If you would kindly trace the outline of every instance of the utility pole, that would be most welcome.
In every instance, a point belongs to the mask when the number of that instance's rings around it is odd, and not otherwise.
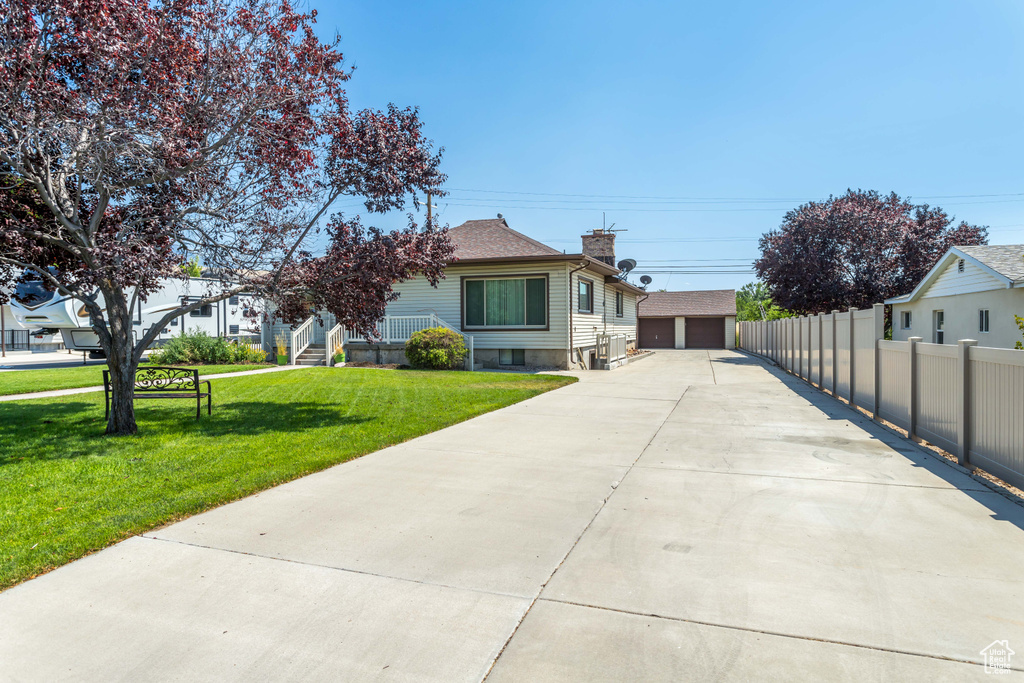
[[[0,357],[6,357],[6,343],[5,320],[4,322],[5,314],[1,305],[0,307]]]
[[[431,192],[428,190],[426,194],[427,198],[427,225],[430,226],[432,221],[432,205]]]

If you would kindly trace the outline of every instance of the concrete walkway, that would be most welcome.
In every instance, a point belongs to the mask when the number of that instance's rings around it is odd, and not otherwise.
[[[579,383],[274,489],[130,540],[0,594],[0,680],[408,680],[459,681],[984,679],[982,648],[1005,639],[1024,664],[1024,509],[805,385],[736,352],[668,351],[616,371],[587,373]]]

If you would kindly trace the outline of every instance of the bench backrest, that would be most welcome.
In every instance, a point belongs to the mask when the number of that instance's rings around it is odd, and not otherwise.
[[[134,392],[167,392],[171,391],[194,392],[198,390],[199,384],[199,375],[198,370],[163,366],[147,366],[136,370]],[[104,369],[104,385],[108,384],[109,371]]]

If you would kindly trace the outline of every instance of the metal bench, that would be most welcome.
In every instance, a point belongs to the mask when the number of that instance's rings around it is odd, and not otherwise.
[[[201,403],[203,398],[207,399],[208,416],[212,414],[212,388],[209,381],[200,382],[198,370],[159,366],[151,366],[136,370],[134,385],[134,399],[196,399],[196,418],[199,419],[201,414]],[[110,393],[109,370],[103,370],[103,377],[106,407],[106,418],[109,418],[111,391]],[[201,384],[206,384],[206,392],[201,391]]]

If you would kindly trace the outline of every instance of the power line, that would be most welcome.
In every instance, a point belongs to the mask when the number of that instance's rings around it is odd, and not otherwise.
[[[532,196],[567,197],[573,197],[599,199],[633,199],[674,201],[729,202],[746,201],[744,202],[811,201],[806,197],[709,197],[687,196],[653,196],[631,195],[582,194],[491,190],[463,188],[445,188],[453,192],[464,192],[511,195]],[[1024,197],[1024,192],[1013,193],[966,194],[956,195],[907,195],[913,199],[952,199],[975,198],[1014,197]]]

